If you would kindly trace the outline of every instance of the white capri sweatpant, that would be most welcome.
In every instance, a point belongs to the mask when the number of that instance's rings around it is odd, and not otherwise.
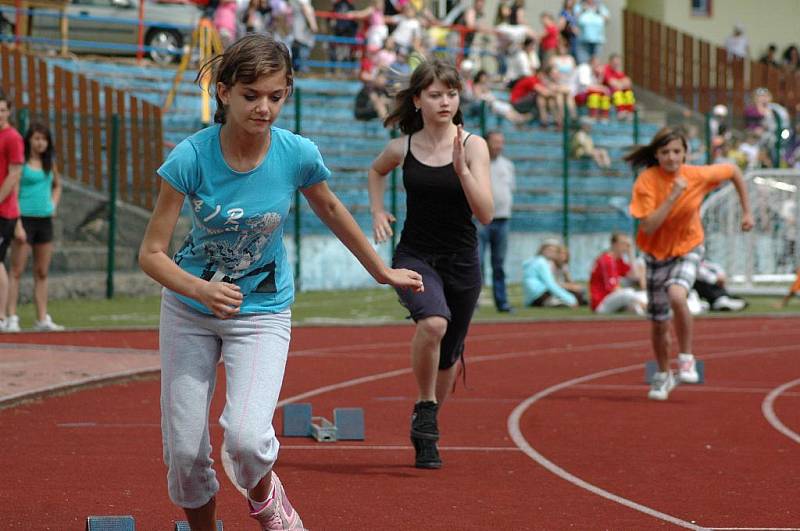
[[[161,361],[161,417],[164,461],[168,468],[168,489],[171,500],[178,506],[191,509],[204,506],[220,488],[212,465],[209,426],[210,403],[215,389],[218,362],[222,359],[225,368],[226,402],[219,421],[224,431],[225,446],[234,468],[236,482],[244,489],[251,489],[271,470],[277,458],[279,447],[272,422],[283,379],[291,334],[291,314],[289,310],[274,314],[250,314],[225,320],[193,310],[165,288],[162,295],[159,338]]]
[[[631,311],[643,316],[647,301],[647,293],[644,291],[627,288],[619,288],[607,295],[596,308],[595,312],[599,314],[609,314],[624,311]]]

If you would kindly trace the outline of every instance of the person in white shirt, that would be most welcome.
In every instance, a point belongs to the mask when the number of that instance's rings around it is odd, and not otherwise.
[[[726,39],[725,44],[729,59],[734,57],[744,59],[748,58],[750,55],[749,42],[747,37],[744,33],[744,29],[742,25],[736,24],[733,29],[733,33]]]
[[[488,225],[480,225],[478,229],[480,260],[483,265],[486,248],[489,247],[491,256],[493,297],[497,312],[512,312],[513,308],[508,301],[505,278],[504,264],[507,250],[509,227],[512,212],[513,194],[516,188],[514,164],[502,154],[504,143],[504,135],[499,131],[490,131],[486,137],[490,158],[490,167],[491,185],[494,204],[494,216]]]

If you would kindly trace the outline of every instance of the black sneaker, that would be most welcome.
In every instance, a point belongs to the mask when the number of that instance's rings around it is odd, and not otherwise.
[[[436,442],[439,438],[439,434],[436,417],[439,405],[432,401],[423,401],[415,404],[412,416],[410,437],[416,453],[415,464],[416,468],[437,469],[442,465]]]

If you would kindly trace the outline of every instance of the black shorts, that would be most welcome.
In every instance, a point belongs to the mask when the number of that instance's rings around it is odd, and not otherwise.
[[[422,253],[399,247],[395,251],[392,264],[394,268],[406,268],[416,271],[422,275],[425,289],[421,294],[408,290],[396,290],[400,299],[401,304],[409,310],[410,316],[415,322],[427,317],[438,316],[444,317],[448,322],[447,330],[442,340],[440,350],[439,369],[443,370],[452,367],[463,355],[465,338],[482,288],[482,278],[477,248],[455,253],[441,254]]]
[[[43,244],[52,242],[54,233],[52,217],[42,217],[22,216],[21,220],[26,234],[26,240],[29,245]]]
[[[17,220],[17,218],[12,219],[0,217],[0,262],[4,262],[9,247],[13,239]]]

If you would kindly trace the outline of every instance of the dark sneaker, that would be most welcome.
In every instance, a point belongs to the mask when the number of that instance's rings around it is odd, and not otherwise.
[[[416,468],[436,469],[441,467],[442,463],[438,450],[436,442],[439,438],[439,434],[437,422],[438,404],[431,401],[423,401],[415,404],[412,416],[410,437],[415,449],[415,464]]]

